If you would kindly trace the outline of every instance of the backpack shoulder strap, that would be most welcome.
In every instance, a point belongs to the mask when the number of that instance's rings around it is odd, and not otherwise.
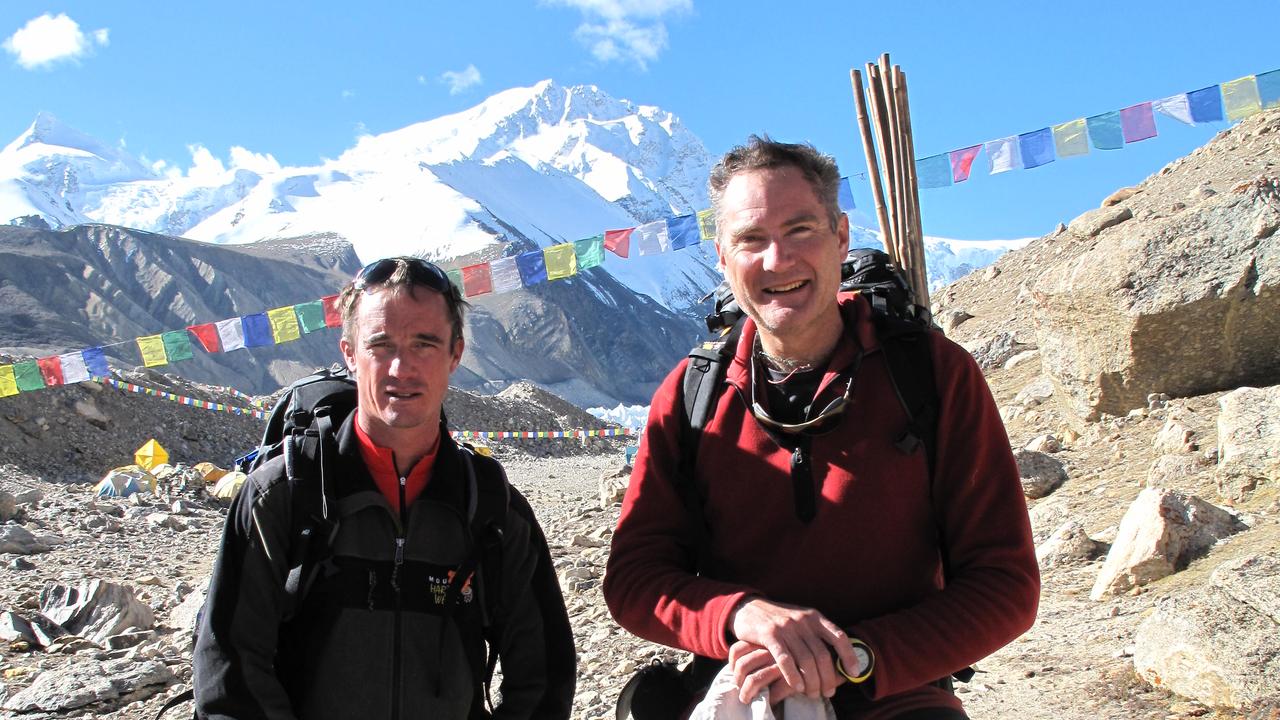
[[[907,417],[907,423],[902,433],[895,441],[897,448],[908,455],[918,448],[924,449],[931,481],[935,471],[937,427],[939,402],[935,379],[932,354],[929,346],[928,329],[914,322],[898,319],[884,313],[877,312],[873,315],[878,337],[885,355],[893,388]]]
[[[284,463],[290,496],[290,540],[288,554],[288,572],[286,576],[284,617],[287,621],[296,614],[322,566],[332,556],[332,546],[339,528],[338,514],[330,502],[329,481],[330,463],[326,455],[336,452],[332,419],[328,412],[318,412],[312,427],[292,433],[283,440]]]

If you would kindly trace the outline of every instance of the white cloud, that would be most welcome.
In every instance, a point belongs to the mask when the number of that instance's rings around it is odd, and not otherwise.
[[[478,85],[482,82],[481,74],[474,64],[470,64],[462,71],[447,71],[441,74],[440,80],[449,86],[450,95],[456,95],[471,87]]]
[[[683,13],[692,10],[692,0],[545,0],[549,4],[576,8],[585,18],[575,31],[576,37],[590,48],[593,55],[602,62],[621,61],[633,61],[643,70],[667,47],[667,30],[662,18],[671,13]]]
[[[270,154],[263,154],[255,153],[239,146],[233,146],[230,150],[230,161],[232,169],[245,169],[261,175],[266,175],[280,170],[282,165]]]
[[[55,16],[47,13],[29,21],[0,45],[6,51],[15,57],[18,64],[28,70],[50,66],[61,61],[74,62],[91,53],[96,46],[106,46],[109,42],[109,30],[105,28],[91,31],[87,36],[81,29],[78,23],[64,13]]]

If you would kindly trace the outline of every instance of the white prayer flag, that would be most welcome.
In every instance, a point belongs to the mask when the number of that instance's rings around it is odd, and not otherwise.
[[[497,259],[490,262],[490,274],[492,289],[494,293],[508,292],[522,287],[522,281],[515,257],[511,256]]]
[[[73,352],[59,356],[65,384],[71,384],[86,381],[90,379],[90,375],[81,352]]]
[[[1152,106],[1154,110],[1189,125],[1196,125],[1192,116],[1187,93],[1180,94],[1153,101]]]
[[[222,350],[226,352],[245,348],[244,330],[241,318],[237,317],[216,322],[216,325],[221,342]]]

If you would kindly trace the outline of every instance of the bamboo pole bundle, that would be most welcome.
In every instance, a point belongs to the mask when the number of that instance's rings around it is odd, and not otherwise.
[[[899,66],[892,65],[886,52],[874,63],[866,63],[867,89],[864,101],[862,76],[857,69],[850,69],[862,140],[886,251],[904,273],[912,287],[916,304],[928,309],[929,299],[912,132],[906,77]]]

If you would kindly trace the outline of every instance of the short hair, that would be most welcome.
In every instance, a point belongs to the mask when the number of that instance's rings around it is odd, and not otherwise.
[[[716,220],[720,220],[724,190],[734,176],[749,171],[785,167],[795,167],[809,183],[815,195],[827,211],[833,232],[837,227],[842,212],[838,201],[840,174],[834,158],[819,151],[809,143],[797,144],[777,142],[768,137],[752,134],[745,145],[736,146],[728,151],[713,168],[709,176],[708,187]]]
[[[393,292],[408,292],[412,295],[416,287],[428,287],[416,280],[409,266],[413,262],[423,261],[421,258],[407,257],[390,258],[398,265],[386,279],[356,291],[356,280],[349,281],[340,292],[337,303],[340,311],[342,324],[342,339],[350,343],[354,340],[355,321],[361,297],[369,287],[389,290]],[[463,298],[460,289],[452,283],[447,283],[447,290],[440,293],[444,298],[451,326],[450,347],[454,346],[463,336],[464,312],[471,307]],[[427,288],[433,292],[435,288]]]

